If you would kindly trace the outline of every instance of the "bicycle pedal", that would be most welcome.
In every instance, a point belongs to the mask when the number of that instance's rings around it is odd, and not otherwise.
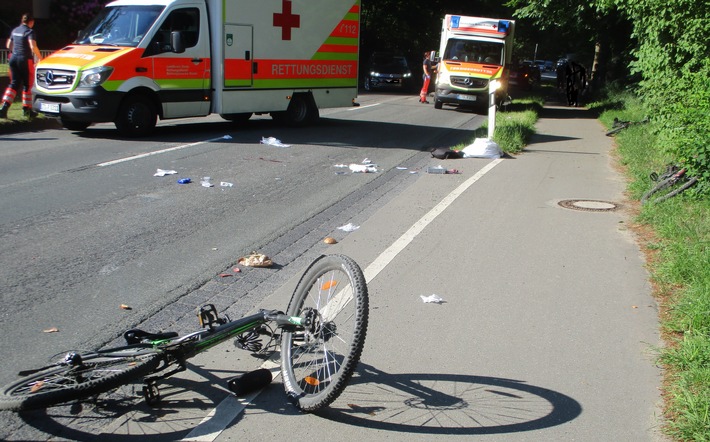
[[[198,312],[198,316],[199,322],[201,327],[211,329],[215,326],[221,325],[226,323],[226,319],[220,318],[214,305],[212,304],[209,304],[202,306]]]

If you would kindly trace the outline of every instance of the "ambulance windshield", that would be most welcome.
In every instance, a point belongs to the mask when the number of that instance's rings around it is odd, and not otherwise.
[[[81,32],[74,44],[85,45],[104,45],[130,47],[136,47],[141,41],[162,11],[163,6],[116,6],[104,8],[96,18]]]
[[[444,56],[444,60],[449,61],[470,62],[490,64],[503,65],[504,47],[502,43],[482,41],[476,41],[452,38],[448,40]]]

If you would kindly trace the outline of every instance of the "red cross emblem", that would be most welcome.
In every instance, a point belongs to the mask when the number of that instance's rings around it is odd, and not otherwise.
[[[273,13],[273,26],[282,28],[282,40],[291,40],[291,32],[292,28],[300,28],[300,15],[294,14],[292,12],[292,0],[282,0],[282,13]]]

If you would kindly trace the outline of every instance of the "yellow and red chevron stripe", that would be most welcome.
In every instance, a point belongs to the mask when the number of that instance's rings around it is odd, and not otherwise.
[[[359,33],[360,25],[359,21],[360,7],[360,0],[357,0],[344,17],[333,30],[323,44],[312,58],[314,60],[348,60],[357,61],[359,42]]]

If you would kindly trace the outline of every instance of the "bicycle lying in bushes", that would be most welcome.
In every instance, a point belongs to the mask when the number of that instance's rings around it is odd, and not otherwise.
[[[644,124],[649,122],[648,116],[642,120],[634,122],[635,121],[621,121],[617,118],[614,119],[611,130],[610,128],[606,133],[606,136],[611,136],[633,125]]]
[[[660,176],[655,172],[650,175],[651,180],[657,183],[654,187],[645,193],[641,198],[642,204],[662,202],[681,193],[692,186],[698,181],[697,177],[688,177],[686,168],[681,168],[676,165],[669,165],[664,173]]]
[[[0,409],[17,410],[43,408],[104,393],[143,378],[143,392],[148,405],[155,405],[160,400],[158,381],[186,369],[186,360],[228,339],[236,339],[239,346],[253,352],[261,350],[260,336],[265,335],[280,342],[283,385],[289,399],[302,411],[311,412],[329,405],[340,395],[353,373],[363,349],[368,319],[368,294],[364,275],[355,261],[345,255],[325,255],[316,259],[305,271],[297,285],[285,313],[274,310],[265,310],[233,321],[219,317],[213,305],[202,306],[198,315],[203,329],[180,337],[177,333],[149,333],[136,329],[127,331],[124,335],[128,345],[84,353],[73,350],[47,366],[21,372],[22,378],[2,388],[0,392]],[[272,325],[282,333],[277,335]]]

